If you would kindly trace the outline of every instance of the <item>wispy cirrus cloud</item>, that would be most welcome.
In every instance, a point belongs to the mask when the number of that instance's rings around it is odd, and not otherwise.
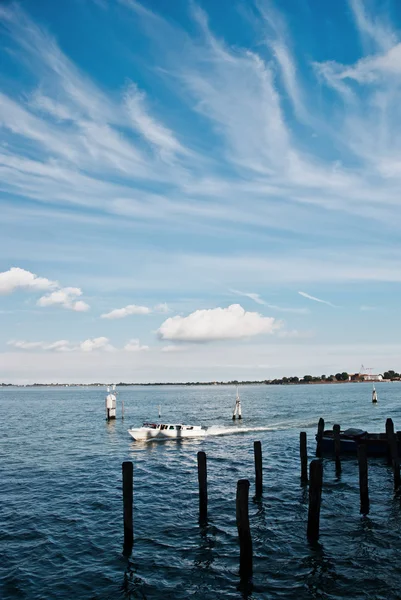
[[[258,52],[231,46],[214,36],[207,19],[199,17],[200,11],[191,14],[202,32],[190,35],[179,26],[150,11],[137,2],[126,2],[121,5],[136,12],[137,19],[133,24],[144,28],[158,47],[160,66],[173,74],[176,86],[192,114],[192,121],[200,114],[207,129],[218,142],[218,153],[195,153],[196,137],[184,122],[173,128],[155,113],[151,97],[134,82],[124,87],[119,96],[105,93],[61,51],[54,38],[15,5],[2,8],[3,25],[16,49],[15,54],[37,79],[37,89],[24,100],[4,94],[0,97],[0,122],[7,137],[7,147],[0,152],[1,188],[36,201],[78,205],[152,222],[190,223],[196,215],[197,226],[230,221],[233,227],[248,221],[254,225],[265,223],[271,228],[288,228],[288,210],[301,213],[300,206],[307,205],[309,214],[314,206],[332,213],[360,214],[365,219],[377,219],[398,202],[397,192],[385,181],[369,181],[363,170],[345,166],[350,152],[369,147],[357,138],[364,129],[357,124],[357,115],[370,114],[365,111],[354,112],[349,105],[340,126],[329,130],[325,116],[314,109],[307,112],[306,107],[313,104],[298,75],[303,57],[291,49],[291,33],[277,12],[256,7],[257,21],[268,24],[265,47]],[[337,145],[341,130],[350,134],[341,138],[345,156],[336,161],[324,160],[310,148],[305,151],[305,144],[288,125],[284,95],[290,96],[296,119],[301,123],[312,123],[326,139],[330,134]],[[376,162],[384,177],[395,172],[398,159],[386,151],[379,154]],[[348,89],[333,62],[319,64],[320,71]],[[35,159],[16,142],[15,135],[36,147]],[[366,12],[355,20],[358,26],[368,28]],[[270,214],[277,201],[282,218],[271,219]],[[303,219],[293,219],[293,226],[302,227]],[[244,193],[252,210],[244,210]],[[223,175],[221,167],[224,163],[231,176]],[[276,78],[275,66],[281,74],[281,82]],[[184,56],[181,51],[184,39],[187,51]],[[324,213],[316,212],[317,219],[321,221]],[[355,14],[362,5],[354,3]],[[168,52],[164,52],[163,44],[168,44]],[[351,74],[353,66],[345,66]]]
[[[300,308],[284,307],[271,304],[266,302],[260,295],[256,293],[242,292],[241,291],[232,289],[231,292],[241,296],[247,297],[249,298],[258,304],[265,306],[273,310],[280,312],[284,312],[298,314],[307,314],[309,313],[308,309],[304,308]]]
[[[6,343],[17,350],[34,351],[55,352],[80,352],[84,353],[101,352],[117,352],[119,349],[111,344],[107,337],[101,336],[94,338],[89,338],[80,342],[75,342],[67,340],[58,340],[53,342],[39,341],[11,340]],[[150,349],[145,345],[141,345],[139,339],[130,339],[120,351],[129,352],[141,352]]]
[[[337,308],[337,306],[328,301],[321,299],[304,292],[300,291],[297,293],[303,297],[316,302],[330,306],[334,308]]]

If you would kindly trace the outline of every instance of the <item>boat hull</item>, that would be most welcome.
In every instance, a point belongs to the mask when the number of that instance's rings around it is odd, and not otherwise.
[[[207,430],[199,426],[181,426],[157,425],[150,427],[132,428],[128,430],[129,435],[136,441],[150,441],[154,440],[161,441],[171,439],[182,439],[199,438],[203,437],[207,434]]]
[[[357,455],[358,445],[362,444],[366,445],[368,456],[387,456],[388,450],[388,444],[386,434],[372,434],[366,433],[363,435],[357,436],[353,438],[340,434],[340,454]],[[324,455],[334,454],[334,443],[333,432],[330,430],[324,432],[321,441],[321,450]],[[401,452],[401,432],[397,432],[398,448],[399,452]]]

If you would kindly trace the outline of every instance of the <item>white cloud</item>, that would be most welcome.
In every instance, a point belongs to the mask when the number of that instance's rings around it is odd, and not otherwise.
[[[367,305],[361,305],[360,308],[361,311],[375,311],[377,308],[378,307]]]
[[[124,318],[130,315],[140,315],[149,314],[153,311],[148,307],[135,305],[133,304],[119,309],[115,309],[107,313],[102,314],[100,318],[111,319],[119,319]]]
[[[34,342],[30,342],[22,340],[12,340],[8,342],[8,344],[18,349],[27,350],[38,350],[63,352],[70,351],[74,349],[71,343],[67,340],[60,340],[53,342],[46,342],[42,341]]]
[[[41,277],[39,277],[35,274],[21,268],[14,267],[6,271],[0,273],[0,294],[9,294],[18,289],[35,290],[47,290],[58,286],[57,282]]]
[[[140,91],[135,84],[131,84],[126,92],[125,99],[127,109],[134,128],[150,143],[156,147],[164,156],[168,156],[177,152],[184,152],[184,149],[175,137],[172,131],[156,121],[149,113],[146,103],[146,97],[145,93]]]
[[[157,332],[160,339],[165,340],[200,342],[245,338],[261,334],[271,334],[281,326],[273,317],[264,317],[258,313],[252,312],[246,312],[239,304],[233,304],[226,308],[221,308],[198,310],[185,317],[177,316],[168,318],[160,327]]]
[[[170,312],[171,310],[167,304],[168,303],[160,303],[155,306],[154,309],[155,312],[166,313]]]
[[[314,296],[313,296],[301,291],[299,291],[298,294],[310,300],[320,303],[325,304],[332,307],[336,308],[336,305],[332,304],[331,302],[320,299]]]
[[[161,348],[161,352],[166,353],[171,353],[187,351],[188,349],[188,347],[180,344],[181,345],[168,345]]]
[[[238,290],[233,289],[229,291],[234,293],[251,299],[258,304],[266,306],[266,307],[279,312],[284,312],[298,314],[308,314],[309,310],[305,308],[301,308],[283,307],[267,303],[260,295],[256,293],[252,293],[242,292]]]
[[[88,339],[78,343],[71,342],[67,340],[60,340],[53,342],[38,341],[34,342],[30,342],[22,340],[11,340],[7,343],[12,347],[23,350],[37,350],[61,352],[90,352],[98,350],[109,351],[114,351],[115,349],[109,342],[108,338],[104,337],[97,337],[99,338]]]
[[[80,288],[66,287],[53,292],[40,298],[37,302],[37,306],[46,307],[55,305],[59,305],[64,308],[79,312],[86,312],[91,307],[86,303],[82,301],[76,301],[76,298],[82,295],[82,291]]]
[[[124,346],[124,350],[130,352],[139,352],[149,350],[149,346],[143,345],[141,347],[139,339],[132,339]]]
[[[251,299],[258,304],[262,305],[266,305],[266,302],[262,299],[260,295],[256,293],[246,292],[242,292],[238,290],[234,289],[229,290],[235,294],[245,297],[247,297]]]
[[[293,329],[295,330],[285,330],[279,331],[277,335],[279,338],[286,339],[306,339],[314,337],[314,332],[312,331],[303,331],[297,330]]]
[[[67,340],[58,340],[53,342],[39,341],[30,342],[23,340],[10,340],[7,344],[17,349],[29,351],[40,350],[50,352],[83,352],[85,353],[99,351],[113,352],[117,349],[110,344],[108,337],[96,337],[98,338],[87,339],[81,342],[74,342]],[[141,347],[142,350],[145,347]]]
[[[107,337],[96,337],[98,338],[88,339],[84,341],[79,344],[79,349],[84,352],[90,352],[99,350],[110,351],[116,350],[112,345],[111,346]]]

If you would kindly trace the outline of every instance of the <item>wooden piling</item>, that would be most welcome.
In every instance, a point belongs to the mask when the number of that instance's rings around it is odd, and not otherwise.
[[[307,534],[308,540],[313,542],[319,540],[320,509],[321,503],[322,486],[323,478],[323,466],[322,461],[318,459],[313,459],[310,464],[309,491],[309,502],[308,517]]]
[[[324,419],[320,418],[318,423],[318,427],[316,439],[317,440],[316,455],[317,457],[321,457],[322,453],[321,447],[323,434],[324,430]]]
[[[341,448],[340,433],[340,425],[336,424],[333,427],[334,448],[335,454],[335,460],[336,472],[337,474],[341,473],[341,467],[340,452]]]
[[[206,453],[200,450],[197,454],[198,471],[199,493],[199,519],[200,523],[204,523],[207,519],[207,506],[208,502],[207,487],[207,470]]]
[[[385,429],[386,427],[387,445],[387,461],[388,465],[392,464],[391,443],[391,438],[393,434],[394,436],[394,426],[393,422],[391,418],[387,418]]]
[[[262,460],[262,449],[260,441],[254,441],[254,451],[255,473],[255,493],[256,497],[260,497],[262,495],[263,487],[263,483]]]
[[[393,468],[394,478],[394,488],[396,492],[400,486],[401,482],[400,471],[400,464],[398,448],[398,439],[396,434],[394,431],[394,425],[392,419],[386,419],[386,430],[388,445],[388,457]]]
[[[360,513],[366,515],[369,513],[370,503],[369,503],[368,480],[368,474],[367,451],[367,447],[365,443],[360,443],[357,450],[358,456],[359,474],[360,496]]]
[[[248,480],[243,479],[238,481],[237,485],[236,504],[236,519],[239,538],[240,550],[240,564],[239,571],[241,579],[247,579],[251,577],[253,572],[253,561],[252,540],[250,531],[248,507],[249,491],[250,484]]]
[[[307,436],[306,432],[300,432],[300,447],[301,469],[301,482],[305,483],[308,481],[307,448]]]
[[[133,463],[130,461],[122,462],[123,495],[123,505],[124,527],[124,553],[130,553],[133,545]]]

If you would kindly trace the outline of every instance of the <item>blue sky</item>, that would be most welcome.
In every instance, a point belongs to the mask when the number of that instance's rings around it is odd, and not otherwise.
[[[163,381],[264,378],[287,375],[359,370],[361,362],[377,371],[400,368],[401,350],[398,317],[401,276],[399,191],[401,176],[401,5],[395,1],[340,0],[336,2],[202,1],[71,0],[67,3],[27,0],[23,3],[3,2],[0,6],[0,193],[2,232],[0,242],[0,381]]]

